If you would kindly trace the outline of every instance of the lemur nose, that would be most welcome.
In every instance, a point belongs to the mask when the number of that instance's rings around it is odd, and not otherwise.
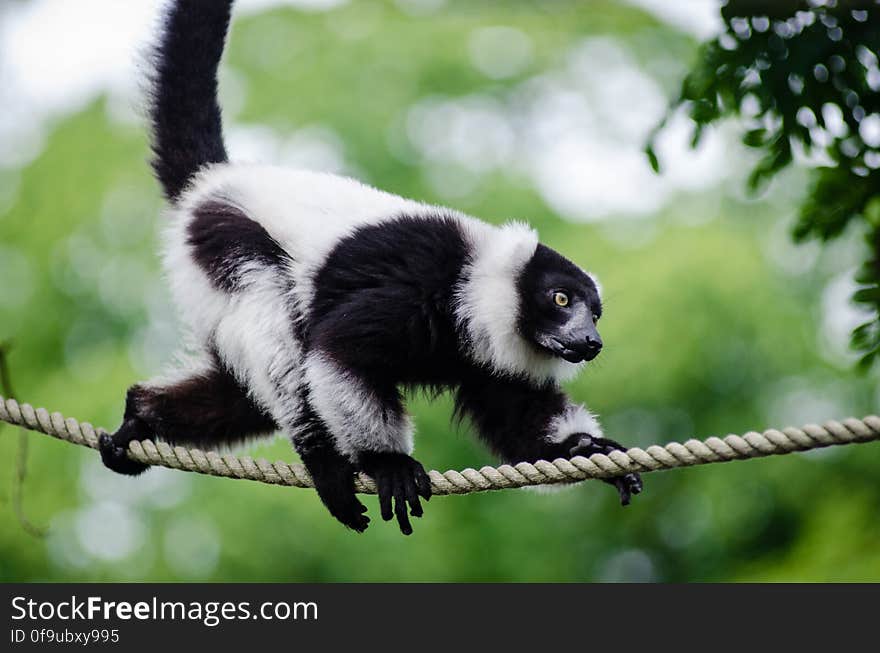
[[[588,361],[592,360],[597,357],[601,350],[603,345],[601,339],[593,338],[587,338],[582,345],[581,352],[585,360]]]

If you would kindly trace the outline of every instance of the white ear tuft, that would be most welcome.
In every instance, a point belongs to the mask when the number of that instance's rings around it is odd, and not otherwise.
[[[513,221],[503,225],[500,230],[504,235],[504,239],[510,248],[510,258],[511,262],[515,267],[518,273],[534,254],[538,244],[538,234],[531,226],[525,223]]]

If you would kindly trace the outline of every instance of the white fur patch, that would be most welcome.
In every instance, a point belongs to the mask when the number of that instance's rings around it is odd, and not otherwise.
[[[175,354],[173,362],[165,368],[162,373],[139,385],[149,388],[158,389],[173,386],[193,377],[206,375],[213,371],[214,364],[207,352],[196,348],[191,350],[187,349],[181,349]]]
[[[413,450],[413,423],[408,415],[389,411],[360,380],[319,353],[310,353],[305,363],[305,378],[310,390],[310,401],[315,410],[334,436],[339,450],[351,458],[364,451],[384,451],[410,454]]]
[[[501,373],[520,375],[540,381],[568,379],[578,372],[583,364],[573,364],[539,350],[525,340],[516,329],[519,307],[518,276],[533,255],[538,244],[538,234],[525,224],[511,223],[499,228],[474,220],[464,222],[466,236],[470,242],[472,258],[462,274],[462,280],[456,290],[456,318],[470,338],[469,351],[474,359]]]
[[[279,425],[286,427],[298,420],[301,407],[299,398],[302,379],[300,344],[293,337],[292,314],[286,296],[286,280],[278,279],[275,270],[267,268],[258,273],[250,273],[251,284],[246,291],[230,296],[225,314],[218,320],[213,333],[213,339],[221,356],[244,387],[248,388],[255,401],[269,412]]]
[[[549,442],[556,443],[564,442],[567,438],[576,433],[585,433],[597,437],[603,437],[603,431],[596,417],[582,405],[569,403],[561,414],[557,415],[550,423],[544,436]],[[576,482],[564,482],[564,483],[527,486],[523,489],[534,491],[540,494],[550,494],[573,488]]]
[[[603,431],[595,416],[582,405],[574,404],[568,404],[562,413],[556,416],[550,423],[545,438],[549,441],[555,443],[564,442],[567,438],[576,433],[585,433],[595,437],[603,437]]]
[[[301,359],[300,344],[293,338],[290,290],[290,278],[273,268],[254,263],[241,273],[242,288],[240,292],[228,293],[214,287],[203,270],[192,258],[187,240],[187,227],[192,215],[179,209],[172,214],[166,233],[164,263],[175,302],[194,339],[204,347],[215,346],[224,363],[259,406],[268,412],[279,425],[286,427],[294,423],[300,411],[299,390],[301,386]]]

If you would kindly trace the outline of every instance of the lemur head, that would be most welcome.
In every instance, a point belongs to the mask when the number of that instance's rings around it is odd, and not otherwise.
[[[576,265],[553,250],[539,243],[533,255],[523,268],[517,281],[517,288],[519,295],[519,311],[517,328],[521,336],[544,352],[572,363],[593,360],[599,353],[603,344],[595,326],[602,312],[600,295],[595,281]]]

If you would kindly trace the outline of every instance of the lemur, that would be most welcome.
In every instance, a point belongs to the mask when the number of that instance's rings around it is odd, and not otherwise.
[[[413,424],[404,407],[402,392],[418,388],[454,391],[456,415],[468,417],[489,446],[505,461],[516,462],[609,452],[623,447],[605,438],[594,414],[569,400],[558,385],[598,355],[603,343],[595,326],[603,311],[595,278],[539,241],[535,231],[520,222],[494,226],[462,213],[389,194],[343,176],[260,165],[230,164],[225,150],[217,91],[217,74],[231,17],[233,0],[173,0],[168,7],[153,58],[149,110],[152,129],[152,166],[169,204],[163,256],[172,295],[196,346],[195,361],[165,378],[137,384],[128,390],[123,421],[114,435],[100,437],[100,451],[106,467],[124,474],[139,475],[148,467],[127,457],[128,443],[139,438],[211,448],[226,447],[284,430],[309,471],[324,506],[344,525],[360,533],[368,527],[367,508],[355,497],[354,476],[360,470],[376,481],[382,519],[396,518],[404,535],[412,532],[409,515],[421,517],[432,488],[423,466],[413,458]],[[612,478],[624,506],[643,488],[639,475]]]

